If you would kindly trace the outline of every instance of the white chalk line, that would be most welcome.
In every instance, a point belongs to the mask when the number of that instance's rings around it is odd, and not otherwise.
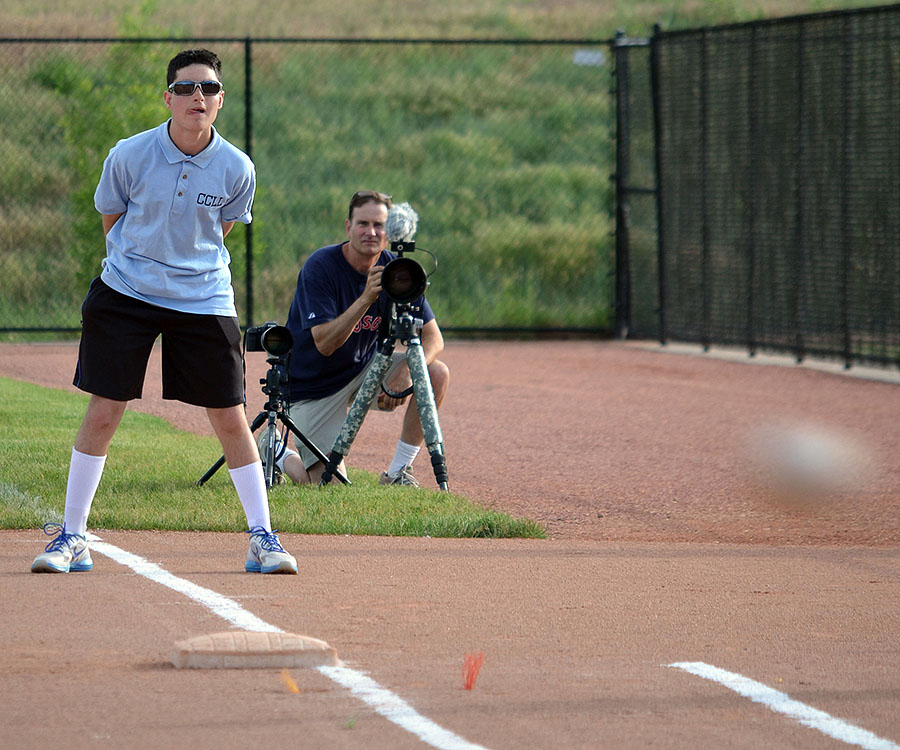
[[[380,715],[438,750],[487,750],[482,746],[474,744],[453,733],[420,714],[406,702],[362,672],[349,668],[343,665],[317,667],[318,671],[341,686],[350,690],[352,694],[367,704]],[[186,596],[242,630],[265,632],[284,632],[281,628],[267,623],[227,597],[174,575],[155,563],[103,541],[95,535],[88,533],[87,537],[91,542],[91,550],[99,552],[136,573]]]
[[[773,711],[784,715],[810,728],[817,730],[834,739],[870,750],[900,750],[900,746],[889,740],[879,737],[871,732],[832,716],[825,712],[793,699],[786,694],[744,676],[701,662],[676,662],[666,666],[680,669],[699,677],[716,682],[745,697],[768,708]]]

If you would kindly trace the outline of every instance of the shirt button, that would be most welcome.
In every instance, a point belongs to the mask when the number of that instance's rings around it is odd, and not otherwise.
[[[184,174],[182,177],[182,179],[187,179],[187,174]]]
[[[183,192],[179,191],[177,195],[180,197],[183,196]]]

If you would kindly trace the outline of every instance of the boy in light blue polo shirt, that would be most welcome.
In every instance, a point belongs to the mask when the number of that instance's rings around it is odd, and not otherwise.
[[[56,536],[33,561],[32,572],[79,572],[94,567],[85,535],[88,515],[102,474],[108,448],[129,400],[140,397],[149,356],[156,338],[162,337],[163,397],[205,407],[212,426],[220,442],[249,525],[250,547],[245,565],[247,572],[297,573],[296,560],[284,550],[271,526],[265,481],[259,455],[243,410],[243,375],[238,326],[225,239],[235,222],[250,223],[256,171],[248,156],[219,136],[213,125],[224,98],[219,57],[206,49],[179,52],[169,63],[164,101],[172,117],[159,127],[118,142],[107,157],[95,195],[95,206],[102,217],[107,251],[100,276],[94,280],[82,307],[82,334],[74,384],[92,395],[73,449],[67,487],[64,524],[45,524],[45,533]]]
[[[220,136],[213,127],[210,143],[197,155],[184,154],[171,140],[168,123],[117,143],[108,156],[95,195],[95,206],[102,215],[123,215],[107,233],[107,253],[100,278],[114,290],[157,306],[192,313],[235,317],[236,313],[229,266],[230,256],[224,245],[223,223],[250,223],[256,173],[249,157]]]

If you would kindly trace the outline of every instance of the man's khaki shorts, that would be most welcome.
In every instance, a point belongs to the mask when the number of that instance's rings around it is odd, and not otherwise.
[[[297,427],[324,455],[328,456],[342,427],[349,409],[369,369],[366,368],[344,387],[335,393],[320,399],[301,400],[290,404],[289,415]],[[307,470],[320,460],[295,436],[294,443]],[[383,380],[387,380],[398,366],[405,362],[406,352],[393,352],[392,362]],[[371,405],[369,410],[377,410],[377,394]]]

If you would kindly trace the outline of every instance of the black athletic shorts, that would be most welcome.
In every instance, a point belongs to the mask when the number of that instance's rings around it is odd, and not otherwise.
[[[157,338],[162,335],[162,367],[163,397],[209,408],[224,408],[244,403],[241,334],[236,317],[192,314],[162,308],[122,294],[110,288],[98,277],[93,281],[82,306],[82,332],[74,385],[84,391],[113,400],[124,401],[140,398],[150,353]]]

